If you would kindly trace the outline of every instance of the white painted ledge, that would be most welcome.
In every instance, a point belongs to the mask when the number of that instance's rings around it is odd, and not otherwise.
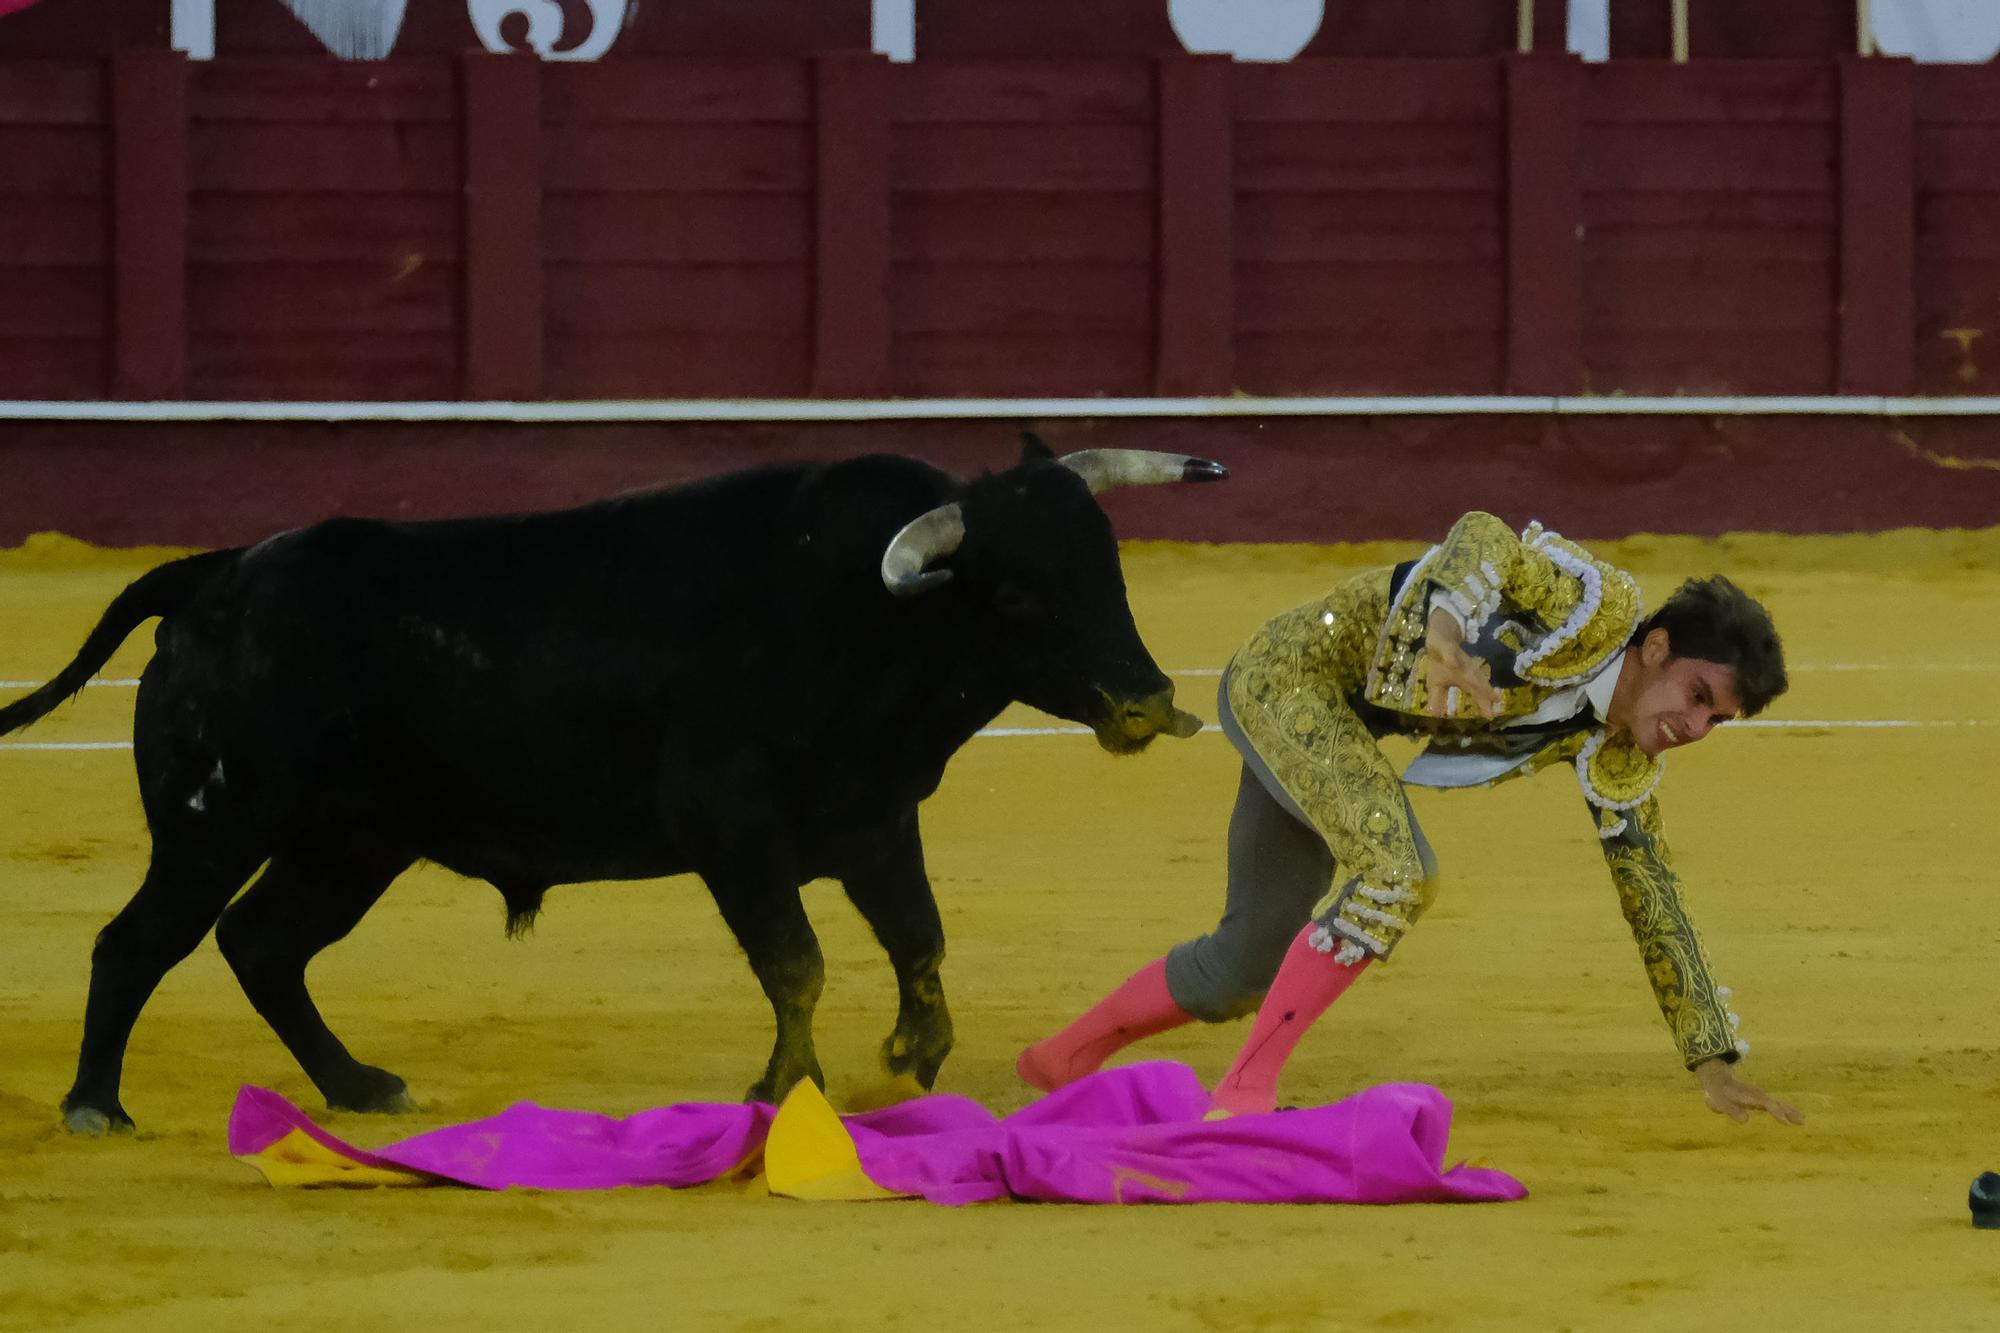
[[[1660,415],[1938,417],[2000,416],[2000,397],[1751,396],[1591,397],[1492,396],[1364,397],[1047,398],[835,400],[628,400],[517,402],[419,401],[304,402],[300,401],[0,401],[0,420],[102,422],[362,422],[563,423],[780,422],[985,419],[1459,416],[1601,416]]]

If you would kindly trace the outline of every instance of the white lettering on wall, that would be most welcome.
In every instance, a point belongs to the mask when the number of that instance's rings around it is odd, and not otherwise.
[[[467,0],[467,11],[476,35],[486,50],[500,54],[513,50],[501,32],[504,19],[519,13],[528,21],[523,44],[543,59],[554,61],[593,61],[606,54],[637,7],[637,0],[586,0],[592,21],[588,35],[580,42],[566,49],[557,49],[566,36],[563,9],[553,0]]]

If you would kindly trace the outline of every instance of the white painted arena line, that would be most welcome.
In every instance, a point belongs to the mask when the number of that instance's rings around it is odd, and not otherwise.
[[[1794,673],[1932,672],[1955,673],[2000,673],[2000,659],[1990,662],[1939,663],[1813,663],[1791,664],[1788,669]],[[136,688],[140,682],[137,678],[94,678],[86,683],[86,688]],[[1215,678],[1222,674],[1222,668],[1174,668],[1166,673],[1172,677]],[[0,680],[0,689],[36,689],[45,684],[43,680]]]
[[[1762,719],[1728,722],[1729,729],[1798,730],[1876,730],[1970,728],[2000,725],[2000,719]],[[1815,671],[1856,672],[1921,670],[1978,672],[2000,670],[2000,665],[1977,663],[1933,663],[1912,665],[1886,664],[1810,664],[1793,666],[1794,672]],[[58,742],[0,742],[0,750],[44,752],[79,751],[116,751],[132,749],[130,741]],[[975,735],[986,738],[1092,735],[1089,728],[1070,725],[1041,727],[1000,727],[983,729]],[[88,681],[88,687],[133,688],[140,682],[132,678],[107,678]],[[1220,668],[1187,668],[1174,670],[1168,674],[1183,677],[1220,677]],[[0,689],[36,689],[44,682],[29,680],[0,681]],[[1206,725],[1203,732],[1220,732],[1220,726]]]
[[[1931,720],[1881,719],[1751,719],[1726,723],[1729,731],[1753,729],[1774,730],[1877,730],[2000,727],[2000,719],[1953,719]],[[118,751],[132,749],[131,741],[96,741],[92,742],[0,742],[0,750],[49,752],[56,751]],[[981,738],[999,738],[1092,735],[1091,729],[1081,726],[1063,725],[1043,727],[999,727],[983,729],[975,734]],[[1221,727],[1210,723],[1201,729],[1206,733],[1220,733]]]

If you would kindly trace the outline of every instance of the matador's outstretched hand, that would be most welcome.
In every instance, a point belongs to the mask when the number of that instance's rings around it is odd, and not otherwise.
[[[1432,610],[1428,625],[1423,667],[1427,696],[1427,710],[1432,716],[1444,717],[1456,713],[1454,690],[1470,698],[1486,717],[1496,716],[1502,703],[1501,694],[1490,682],[1490,669],[1487,663],[1468,654],[1464,648],[1463,625],[1444,608]]]
[[[1698,1065],[1694,1071],[1710,1109],[1740,1123],[1748,1121],[1752,1112],[1762,1110],[1783,1124],[1798,1125],[1803,1123],[1803,1115],[1795,1108],[1736,1076],[1732,1065],[1725,1060],[1713,1059]]]

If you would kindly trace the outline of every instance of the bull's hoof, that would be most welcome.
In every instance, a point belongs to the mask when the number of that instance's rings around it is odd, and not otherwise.
[[[824,1075],[815,1063],[803,1076],[775,1077],[769,1072],[745,1093],[744,1099],[745,1103],[779,1104],[790,1091],[800,1082],[808,1079],[823,1091],[825,1087]]]
[[[64,1125],[69,1132],[88,1137],[102,1137],[112,1134],[134,1133],[134,1121],[118,1106],[108,1112],[92,1106],[75,1106],[64,1109]]]
[[[377,1114],[402,1114],[416,1111],[418,1107],[409,1094],[404,1080],[388,1071],[369,1066],[361,1066],[341,1089],[326,1091],[327,1106],[332,1110]]]
[[[933,1038],[919,1045],[902,1033],[894,1033],[884,1042],[880,1052],[883,1068],[892,1080],[908,1080],[918,1087],[920,1095],[934,1086],[940,1070],[952,1047],[951,1033],[947,1028],[941,1039]]]

